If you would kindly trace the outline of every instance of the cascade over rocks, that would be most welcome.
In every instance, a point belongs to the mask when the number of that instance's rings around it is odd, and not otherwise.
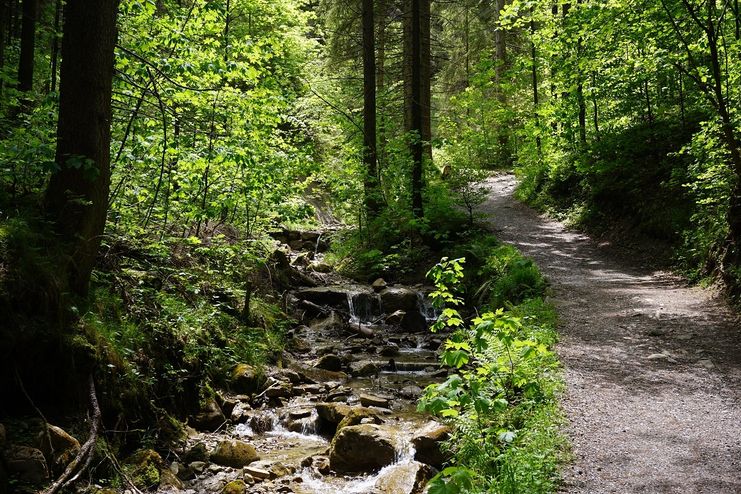
[[[415,461],[398,466],[386,472],[377,479],[374,494],[420,494],[424,492],[427,482],[435,475],[435,470],[428,465]]]

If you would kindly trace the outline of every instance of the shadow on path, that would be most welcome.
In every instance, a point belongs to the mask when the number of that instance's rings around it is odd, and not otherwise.
[[[561,224],[543,217],[512,198],[516,180],[510,175],[501,175],[486,181],[492,192],[482,208],[500,239],[513,244],[535,260],[551,282],[553,299],[560,312],[562,341],[557,349],[564,365],[567,391],[562,404],[570,422],[568,432],[573,444],[575,462],[564,471],[564,493],[741,493],[741,326],[737,317],[707,290],[689,287],[679,279],[666,273],[650,271],[639,256],[617,256],[602,249],[585,235],[569,231]]]

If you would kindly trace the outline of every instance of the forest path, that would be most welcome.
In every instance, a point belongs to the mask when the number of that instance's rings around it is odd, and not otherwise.
[[[562,404],[569,421],[567,432],[573,445],[574,463],[565,467],[563,493],[741,493],[741,324],[731,311],[707,290],[689,287],[676,277],[644,267],[639,256],[631,257],[607,250],[583,234],[568,231],[562,224],[544,217],[512,198],[516,182],[512,175],[500,175],[486,181],[491,192],[482,208],[500,239],[513,244],[535,260],[552,285],[552,299],[559,310],[561,341],[557,349],[564,366],[567,388]]]

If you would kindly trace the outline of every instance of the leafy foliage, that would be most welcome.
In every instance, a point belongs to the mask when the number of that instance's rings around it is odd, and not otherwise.
[[[431,481],[430,492],[449,493],[478,492],[550,492],[557,481],[557,469],[562,441],[556,428],[560,420],[555,399],[559,387],[557,359],[550,349],[555,342],[553,309],[537,297],[544,292],[534,293],[528,302],[506,311],[502,308],[476,317],[467,324],[459,311],[464,302],[456,293],[464,279],[464,258],[453,260],[444,259],[428,273],[437,290],[430,295],[435,305],[441,309],[441,314],[432,331],[452,330],[440,358],[441,364],[450,368],[453,372],[444,383],[429,386],[419,403],[419,409],[437,415],[450,423],[455,429],[449,444],[455,456],[454,465],[443,470]],[[487,260],[487,265],[507,266],[508,260],[501,249]]]

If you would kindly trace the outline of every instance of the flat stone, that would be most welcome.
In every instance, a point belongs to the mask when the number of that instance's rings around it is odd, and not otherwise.
[[[271,478],[271,474],[269,471],[255,467],[248,466],[243,469],[243,472],[252,476],[253,478],[263,480]]]
[[[376,407],[385,408],[390,408],[390,398],[371,395],[369,394],[360,394],[359,397],[361,405],[368,407],[372,406]]]

